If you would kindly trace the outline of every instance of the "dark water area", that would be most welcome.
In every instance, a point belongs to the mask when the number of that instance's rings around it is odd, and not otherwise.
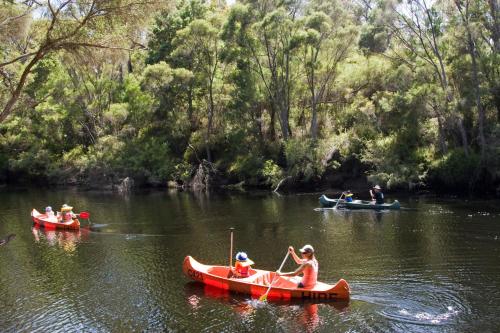
[[[182,192],[156,192],[136,194],[125,197],[113,194],[69,191],[5,191],[0,194],[0,239],[14,232],[16,237],[0,248],[0,332],[130,332],[134,331],[213,332],[500,332],[500,214],[499,201],[440,200],[435,198],[402,198],[401,205],[412,209],[393,212],[318,210],[318,195],[297,195],[279,196],[265,193],[196,195]],[[229,248],[229,227],[235,227],[235,251],[246,251],[256,264],[256,268],[276,270],[291,244],[297,248],[308,242],[315,247],[320,265],[319,280],[333,284],[341,277],[351,284],[352,296],[349,303],[285,302],[262,304],[244,295],[226,293],[191,282],[181,273],[184,256],[189,255],[206,264],[227,264]],[[92,224],[77,231],[49,231],[33,228],[29,214],[32,208],[43,209],[47,204],[57,208],[64,203],[73,204],[75,212],[90,211]],[[284,269],[292,270],[295,266],[289,261]]]

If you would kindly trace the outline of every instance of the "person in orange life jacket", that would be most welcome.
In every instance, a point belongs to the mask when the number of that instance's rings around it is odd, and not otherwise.
[[[64,204],[62,205],[60,214],[58,214],[58,216],[61,220],[61,222],[69,222],[76,218],[76,216],[72,211],[73,207],[66,205],[68,204]]]
[[[353,193],[349,190],[348,190],[344,192],[345,202],[352,202],[353,200]]]
[[[381,188],[379,185],[375,185],[373,188],[373,190],[370,190],[370,194],[372,198],[372,202],[373,201],[377,204],[384,204],[384,195],[381,190]]]
[[[249,276],[249,270],[254,263],[251,259],[250,260],[245,252],[238,252],[236,255],[235,260],[236,258],[234,273],[234,277],[244,278]]]
[[[288,276],[292,277],[297,276],[300,274],[304,274],[298,284],[298,288],[312,288],[316,285],[319,267],[318,262],[315,257],[314,252],[314,248],[310,245],[306,245],[299,250],[301,254],[302,258],[299,258],[296,254],[294,249],[291,245],[289,248],[289,252],[292,256],[294,260],[299,266],[296,270],[292,272],[284,273],[278,271],[276,275],[283,276]]]

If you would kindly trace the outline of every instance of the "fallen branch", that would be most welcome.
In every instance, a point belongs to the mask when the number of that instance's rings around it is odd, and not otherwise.
[[[277,192],[283,183],[284,182],[289,179],[293,177],[290,176],[288,176],[286,177],[280,181],[276,187],[273,192],[277,193]]]

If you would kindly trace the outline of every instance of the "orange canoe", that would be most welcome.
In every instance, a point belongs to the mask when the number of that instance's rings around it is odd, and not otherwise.
[[[31,214],[34,224],[47,229],[76,229],[76,230],[80,228],[80,223],[78,219],[74,219],[69,222],[60,222],[56,216],[52,216],[48,217],[46,214],[42,214],[35,209],[33,209]]]
[[[266,293],[270,282],[275,278],[275,272],[255,269],[250,270],[250,276],[246,278],[228,278],[229,266],[217,266],[205,265],[198,262],[189,255],[184,260],[183,267],[183,271],[189,278],[217,288],[247,294],[258,297]],[[273,285],[268,295],[268,299],[272,299],[287,300],[292,299],[315,300],[348,300],[350,296],[350,288],[347,282],[342,278],[334,285],[318,282],[314,288],[308,289],[297,287],[297,283],[293,281],[288,277],[277,277],[278,279]]]

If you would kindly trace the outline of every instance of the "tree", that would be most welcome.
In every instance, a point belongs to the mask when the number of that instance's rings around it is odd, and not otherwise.
[[[450,104],[453,100],[453,88],[450,84],[447,70],[445,64],[443,52],[442,38],[443,32],[443,21],[442,14],[433,7],[428,6],[426,0],[410,0],[405,4],[399,5],[391,1],[386,2],[391,11],[392,18],[387,20],[390,29],[393,36],[399,43],[396,45],[391,45],[392,57],[397,60],[404,62],[415,68],[415,58],[422,61],[431,67],[434,74],[437,79],[443,94],[443,102],[436,105],[434,109],[437,113],[436,115],[438,119],[440,136],[445,137],[444,132],[444,123],[450,111]],[[457,125],[460,133],[463,148],[466,154],[468,154],[469,146],[467,135],[463,123],[463,118],[452,112],[452,117]],[[442,145],[441,150],[445,154],[448,148],[444,145],[445,141],[441,140]],[[407,55],[399,51],[400,46]]]
[[[214,118],[219,107],[220,109],[220,101],[215,101],[216,95],[224,84],[224,63],[220,61],[220,54],[222,46],[222,42],[219,38],[218,32],[222,24],[221,17],[216,13],[212,13],[205,19],[198,19],[193,21],[185,28],[177,32],[177,36],[174,42],[177,46],[174,52],[176,56],[180,55],[187,56],[193,59],[193,74],[201,76],[201,82],[203,82],[205,94],[205,102],[207,110],[207,122],[205,136],[205,145],[208,161],[212,162],[210,146],[210,139],[212,134],[214,123]],[[215,82],[220,79],[220,82]]]
[[[2,20],[0,27],[10,35],[10,41],[4,46],[7,51],[1,54],[0,69],[4,84],[9,91],[9,96],[3,104],[0,114],[0,122],[4,121],[10,114],[24,89],[29,77],[40,60],[53,53],[64,51],[72,53],[91,48],[122,50],[141,45],[137,40],[137,31],[149,16],[153,9],[163,5],[156,1],[148,1],[138,2],[131,0],[96,0],[86,1],[76,0],[54,1],[49,0],[45,2],[28,1],[22,2],[4,2],[8,8],[2,9],[2,13],[9,12],[13,13]],[[18,24],[21,19],[25,21],[24,33],[20,35],[11,26]],[[26,26],[29,22],[32,26]],[[30,16],[29,20],[25,19]]]
[[[472,8],[473,4],[468,0],[454,0],[454,3],[459,14],[461,24],[465,29],[465,33],[467,37],[467,49],[471,59],[472,85],[473,93],[478,115],[478,134],[481,151],[481,158],[484,159],[486,151],[486,141],[484,132],[485,116],[485,111],[481,99],[481,92],[478,59],[478,51],[476,45],[477,40],[474,36],[472,26],[473,12]]]
[[[325,96],[327,96],[329,87],[335,79],[339,63],[345,59],[348,55],[348,50],[352,47],[355,36],[355,31],[351,29],[348,14],[342,11],[341,7],[338,2],[331,3],[329,7],[319,5],[313,2],[310,9],[311,11],[305,19],[304,34],[303,62],[305,67],[308,88],[310,93],[311,121],[310,130],[310,134],[313,140],[316,140],[318,135],[318,107],[323,101]]]

